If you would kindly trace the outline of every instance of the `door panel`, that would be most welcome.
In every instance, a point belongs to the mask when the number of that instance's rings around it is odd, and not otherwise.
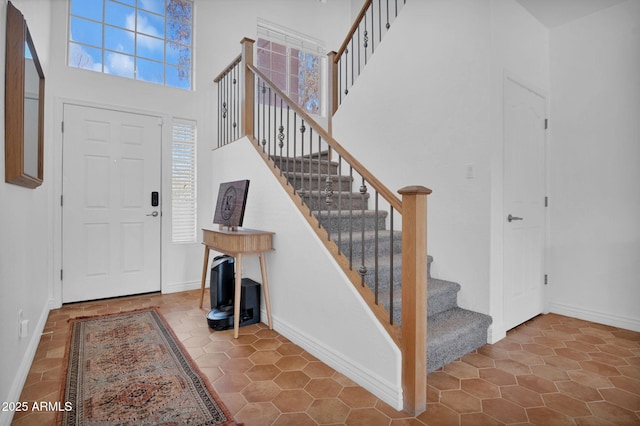
[[[545,99],[533,91],[506,77],[504,91],[504,247],[504,316],[506,329],[510,329],[542,312],[544,307],[543,285],[544,233],[545,220],[544,213],[545,175],[544,171],[545,133]]]
[[[161,118],[157,117],[75,105],[64,105],[63,168],[63,303],[119,296],[160,290],[160,216],[151,216],[152,211],[160,209],[151,206],[151,191],[160,191]]]

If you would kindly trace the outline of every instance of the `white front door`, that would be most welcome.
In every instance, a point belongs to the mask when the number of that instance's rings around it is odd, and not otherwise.
[[[511,329],[544,311],[544,276],[543,272],[545,219],[545,169],[544,165],[545,151],[545,98],[510,78],[505,78],[504,95],[504,212],[503,216],[504,232],[504,313],[505,329]]]
[[[64,104],[63,162],[62,295],[64,303],[142,293],[160,290],[160,240],[161,210],[159,195],[157,206],[152,206],[152,192],[160,193],[161,171],[161,121],[159,117],[91,107]]]

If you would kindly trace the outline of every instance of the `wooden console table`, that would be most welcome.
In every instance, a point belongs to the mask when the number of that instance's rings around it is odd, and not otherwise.
[[[203,229],[204,257],[199,308],[202,308],[203,304],[205,285],[208,267],[210,249],[234,257],[236,265],[234,305],[234,338],[238,337],[240,314],[242,259],[243,255],[257,254],[259,258],[262,280],[262,285],[269,329],[273,329],[271,314],[266,265],[265,252],[274,250],[272,246],[272,237],[275,233],[271,232],[239,228],[235,230],[222,229],[218,230]]]

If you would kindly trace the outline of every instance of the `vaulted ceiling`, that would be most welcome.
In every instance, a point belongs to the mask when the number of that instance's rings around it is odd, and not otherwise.
[[[526,9],[543,24],[548,28],[552,28],[572,21],[609,7],[628,1],[639,1],[637,0],[515,0]]]

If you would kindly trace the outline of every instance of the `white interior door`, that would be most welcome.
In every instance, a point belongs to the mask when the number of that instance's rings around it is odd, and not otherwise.
[[[161,171],[161,119],[157,117],[98,108],[64,104],[63,162],[63,200],[62,261],[63,265],[62,296],[65,303],[149,292],[160,290],[160,205],[152,207],[152,191],[160,193]]]
[[[509,78],[505,78],[504,95],[504,266],[504,320],[507,331],[544,311],[544,281],[543,274],[545,219],[545,169],[544,165],[545,151],[545,98]]]

